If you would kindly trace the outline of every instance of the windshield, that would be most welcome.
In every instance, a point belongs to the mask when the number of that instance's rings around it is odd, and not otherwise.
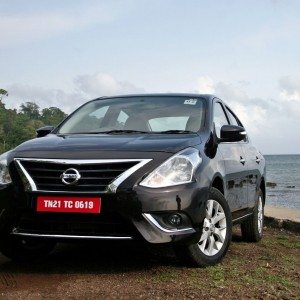
[[[191,133],[197,132],[203,127],[204,119],[204,107],[205,99],[196,97],[170,96],[136,96],[130,97],[111,98],[92,101],[83,106],[61,125],[58,131],[59,134],[107,133],[111,134],[116,133],[124,133],[126,134],[138,132],[149,133]]]

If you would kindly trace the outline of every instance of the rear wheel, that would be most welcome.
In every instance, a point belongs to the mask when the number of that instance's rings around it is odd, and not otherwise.
[[[228,249],[231,240],[232,230],[232,225],[231,212],[227,202],[223,195],[216,189],[212,188],[206,206],[206,216],[203,222],[202,229],[202,233],[200,239],[195,243],[187,245],[175,245],[175,251],[179,258],[187,263],[198,266],[206,266],[213,265],[221,261]]]
[[[252,216],[245,221],[241,224],[241,230],[243,239],[249,242],[256,242],[260,241],[263,235],[264,217],[264,213],[263,194],[261,190],[260,189],[258,196],[253,212]]]
[[[10,235],[0,236],[0,252],[7,257],[13,260],[20,261],[18,262],[33,261],[38,260],[44,257],[51,252],[54,248],[56,244],[55,242],[47,240],[32,238],[22,238]]]

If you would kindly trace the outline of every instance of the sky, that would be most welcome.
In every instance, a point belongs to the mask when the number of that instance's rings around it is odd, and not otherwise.
[[[254,144],[263,154],[295,154],[300,152],[300,0],[293,0],[138,0],[42,0],[0,0],[0,88],[8,89],[9,95],[4,101],[7,108],[17,108],[26,101],[34,101],[41,107],[57,106],[69,113],[88,100],[102,96],[133,93],[164,92],[213,93],[226,102],[240,118]]]

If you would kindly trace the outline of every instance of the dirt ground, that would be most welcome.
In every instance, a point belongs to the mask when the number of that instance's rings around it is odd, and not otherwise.
[[[79,243],[71,245],[62,244],[45,260],[39,263],[19,265],[8,260],[0,255],[0,299],[64,299],[68,298],[77,299],[180,299],[198,299],[206,297],[206,299],[235,299],[248,298],[271,299],[300,299],[300,237],[282,230],[266,229],[264,238],[259,244],[249,244],[241,241],[239,230],[235,232],[228,254],[220,265],[207,268],[189,268],[182,265],[178,262],[170,248],[162,247],[155,247],[135,242],[95,243]]]

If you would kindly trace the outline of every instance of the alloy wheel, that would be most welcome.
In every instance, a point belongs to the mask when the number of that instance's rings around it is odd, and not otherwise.
[[[207,201],[206,212],[206,216],[203,223],[203,229],[201,237],[198,243],[199,248],[202,252],[204,254],[208,256],[212,256],[217,254],[221,249],[224,244],[226,236],[227,228],[227,223],[225,213],[223,208],[220,203],[215,200],[211,199]]]
[[[260,235],[262,233],[263,225],[263,209],[262,198],[263,197],[259,196],[258,201],[258,231]]]

